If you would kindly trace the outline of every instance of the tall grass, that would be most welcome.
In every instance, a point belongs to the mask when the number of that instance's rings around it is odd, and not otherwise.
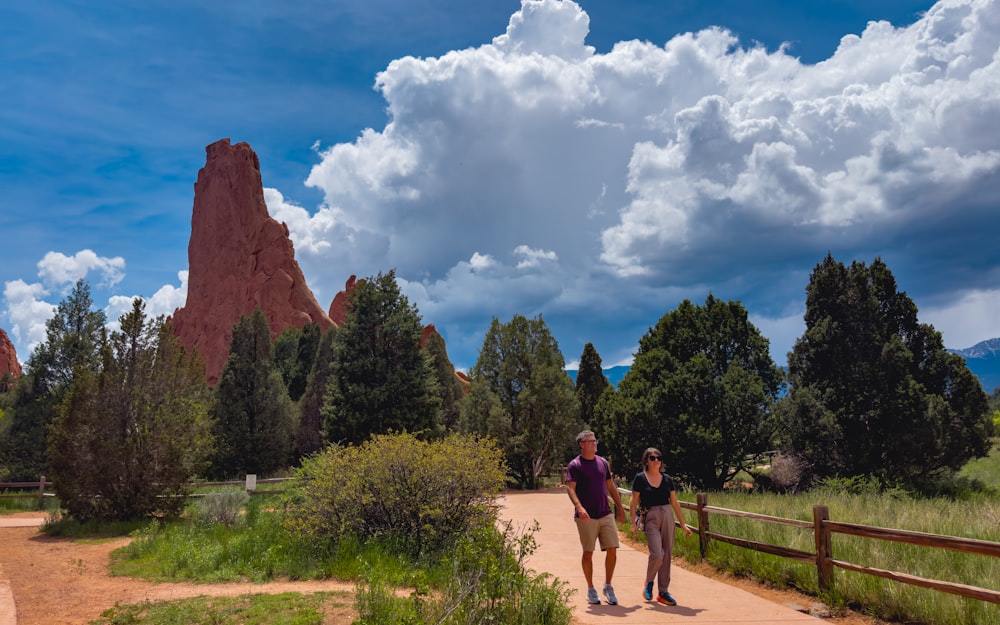
[[[57,511],[60,505],[58,499],[51,497],[47,497],[39,499],[38,497],[4,497],[0,499],[0,514],[19,512],[36,511]],[[0,490],[0,493],[6,493],[11,491]]]
[[[1000,625],[1000,605],[885,580],[869,575],[835,569],[832,592],[821,594],[815,566],[712,540],[706,560],[719,568],[820,596],[835,606],[849,606],[882,619],[946,625]],[[801,496],[736,492],[710,493],[709,505],[812,522],[814,505],[827,505],[830,520],[1000,542],[1000,497],[984,495],[962,499],[916,499],[899,492],[886,494],[852,493],[834,487],[817,489]],[[1000,590],[1000,558],[844,535],[835,533],[832,538],[833,557],[841,561],[928,578]],[[815,553],[813,530],[720,515],[710,515],[711,530],[721,534]],[[676,553],[693,562],[699,559],[698,540],[677,540]],[[681,493],[680,499],[694,502],[694,493]]]

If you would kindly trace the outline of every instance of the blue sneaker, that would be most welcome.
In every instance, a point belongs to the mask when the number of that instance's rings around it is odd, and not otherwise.
[[[653,583],[652,581],[645,583],[643,594],[645,600],[652,600],[653,596],[653,590],[652,592]]]
[[[675,599],[667,591],[663,591],[658,594],[657,598],[657,602],[665,604],[669,606],[674,606],[677,604]]]
[[[590,587],[587,592],[587,602],[590,604],[600,604],[601,602],[599,598],[597,593],[596,588]]]

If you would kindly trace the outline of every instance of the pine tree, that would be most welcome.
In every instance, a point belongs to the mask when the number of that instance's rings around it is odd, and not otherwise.
[[[431,332],[428,336],[424,348],[430,356],[441,398],[441,422],[445,431],[453,431],[457,429],[460,416],[460,408],[464,393],[463,387],[456,375],[454,366],[448,357],[444,340],[437,332]]]
[[[636,468],[643,449],[652,445],[665,453],[665,470],[694,486],[718,490],[742,468],[746,455],[768,450],[772,432],[770,412],[782,382],[782,373],[769,357],[768,342],[748,319],[747,312],[738,301],[724,302],[709,294],[703,307],[686,300],[666,315],[642,338],[631,369],[607,401],[598,401],[595,430],[612,461],[613,470],[627,475]]]
[[[201,360],[185,351],[162,318],[146,319],[144,302],[136,297],[131,311],[120,318],[120,331],[112,333],[100,349],[101,363],[96,371],[79,367],[51,426],[52,475],[60,501],[76,519],[124,520],[153,515],[177,514],[183,506],[183,484],[205,467],[211,444],[208,410],[211,397]]]
[[[580,406],[580,420],[583,424],[592,425],[594,409],[602,394],[609,388],[610,384],[603,372],[601,358],[592,344],[588,342],[584,347],[580,360],[576,381],[576,396]]]
[[[338,328],[332,327],[321,335],[312,369],[308,377],[305,390],[299,401],[299,425],[296,440],[296,457],[300,459],[309,456],[322,449],[324,442],[322,409],[333,369],[334,355],[333,340]]]
[[[315,360],[322,330],[318,324],[308,323],[301,328],[291,327],[282,332],[274,341],[274,364],[280,373],[287,388],[289,396],[293,402],[299,401],[306,389],[307,381]]]
[[[71,292],[57,307],[54,315],[46,324],[46,340],[35,349],[29,359],[26,374],[21,377],[14,390],[3,426],[0,430],[0,455],[4,460],[9,478],[19,481],[37,480],[41,475],[49,473],[47,431],[55,415],[55,408],[62,400],[76,374],[82,371],[97,371],[100,363],[99,349],[102,339],[106,317],[102,311],[94,310],[89,285],[80,279]]]
[[[278,371],[274,368],[268,321],[262,310],[258,308],[251,316],[241,318],[233,327],[230,354],[216,389],[217,400],[212,414],[215,424],[216,451],[211,472],[217,477],[230,478],[249,473],[266,475],[291,465],[297,426],[297,414]]]
[[[855,260],[848,269],[829,255],[813,270],[807,290],[805,334],[797,340],[789,359],[790,394],[781,406],[784,451],[800,459],[813,477],[862,475],[921,486],[933,478],[957,470],[969,459],[985,455],[989,448],[990,423],[986,395],[961,358],[946,351],[939,332],[917,320],[917,308],[905,292],[898,291],[895,278],[880,258],[868,266]]]
[[[322,412],[327,440],[339,443],[361,443],[374,434],[405,431],[424,437],[434,437],[442,432],[440,416],[440,395],[429,355],[420,346],[422,326],[418,311],[401,292],[395,279],[395,271],[358,281],[348,298],[346,320],[333,337],[334,359]]]

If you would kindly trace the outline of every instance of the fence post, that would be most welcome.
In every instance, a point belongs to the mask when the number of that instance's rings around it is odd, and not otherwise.
[[[832,544],[831,533],[825,526],[823,522],[829,520],[829,511],[827,506],[821,505],[815,505],[813,509],[816,552],[816,562],[818,578],[818,584],[821,591],[830,591],[833,584]]]
[[[709,517],[708,512],[704,509],[708,504],[708,495],[705,493],[698,493],[696,498],[700,554],[702,559],[706,558],[709,541]]]
[[[39,483],[39,491],[38,491],[36,508],[39,510],[42,510],[44,506],[44,497],[46,481],[46,477],[43,475],[41,475]]]
[[[252,495],[256,488],[257,474],[247,474],[245,480],[245,485],[246,491],[248,495]]]

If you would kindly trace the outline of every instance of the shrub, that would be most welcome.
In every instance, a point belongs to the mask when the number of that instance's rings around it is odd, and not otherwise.
[[[788,454],[779,454],[772,461],[770,475],[774,490],[781,492],[795,493],[804,489],[808,484],[808,478],[809,472],[807,463],[799,456]]]
[[[208,524],[223,524],[231,527],[239,520],[244,506],[250,501],[250,495],[242,488],[229,488],[222,490],[208,493],[197,501],[194,507],[194,517],[196,521]]]
[[[537,529],[537,524],[523,534],[517,535],[509,524],[501,529],[486,518],[455,540],[448,578],[440,592],[430,593],[419,589],[408,597],[401,597],[399,591],[384,580],[374,577],[359,585],[356,600],[360,625],[387,623],[451,625],[568,625],[571,621],[571,611],[567,603],[569,592],[566,582],[544,575],[536,576],[527,570],[524,560],[534,552],[536,545],[533,534]]]
[[[468,435],[453,434],[441,440],[427,442],[405,433],[376,436],[360,446],[333,447],[303,462],[297,485],[289,491],[287,524],[291,530],[333,540],[349,536],[364,538],[379,536],[396,541],[408,552],[419,555],[441,546],[451,537],[459,535],[489,513],[488,506],[504,486],[506,468],[502,453],[492,441]]]

